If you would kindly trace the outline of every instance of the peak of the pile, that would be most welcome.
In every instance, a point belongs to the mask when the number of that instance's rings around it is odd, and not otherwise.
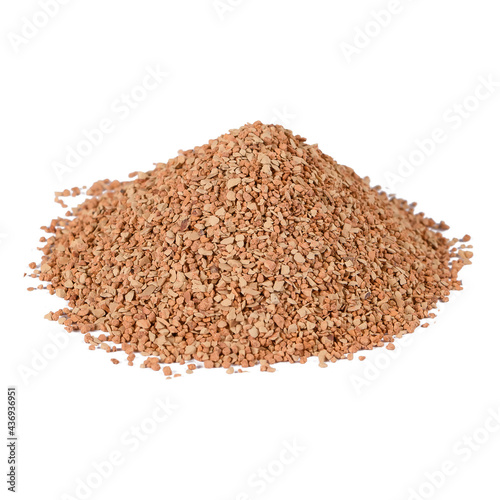
[[[305,138],[280,125],[274,124],[265,124],[258,121],[253,123],[247,123],[239,128],[231,129],[227,132],[201,146],[179,151],[179,155],[165,163],[158,163],[156,176],[177,179],[181,182],[185,181],[198,182],[204,179],[211,179],[213,183],[221,184],[236,177],[240,178],[244,184],[250,182],[261,184],[276,181],[282,182],[287,185],[305,183],[307,188],[324,184],[327,177],[331,179],[349,174],[354,182],[359,180],[350,169],[339,171],[337,163],[330,157],[322,153],[316,144],[308,145]]]
[[[305,143],[306,139],[298,135],[296,135],[290,130],[278,124],[264,124],[259,121],[252,123],[248,123],[238,128],[230,129],[225,133],[215,139],[209,140],[207,144],[193,148],[193,149],[179,152],[181,156],[185,156],[191,153],[199,154],[204,152],[208,148],[212,153],[216,153],[220,148],[221,145],[233,145],[234,152],[238,154],[238,150],[234,148],[242,143],[247,148],[267,148],[291,142],[292,148]]]

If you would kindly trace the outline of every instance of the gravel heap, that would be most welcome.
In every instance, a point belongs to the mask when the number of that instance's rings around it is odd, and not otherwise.
[[[423,319],[435,316],[430,312],[454,290],[462,289],[457,273],[473,254],[440,234],[449,227],[414,212],[415,205],[390,197],[343,165],[280,126],[255,123],[238,128],[200,147],[189,150],[145,173],[133,173],[127,182],[97,181],[86,193],[91,197],[44,229],[52,235],[46,239],[41,265],[32,275],[50,283],[46,289],[69,302],[66,307],[46,317],[64,324],[68,331],[81,330],[91,349],[126,350],[131,365],[136,351],[148,357],[143,365],[159,371],[160,364],[198,360],[207,368],[261,365],[262,370],[274,370],[270,365],[283,361],[304,363],[309,356],[318,356],[321,364],[352,356],[359,350],[392,345],[394,338],[413,332]]]

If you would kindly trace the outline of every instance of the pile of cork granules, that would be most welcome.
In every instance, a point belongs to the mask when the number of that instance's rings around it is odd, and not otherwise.
[[[317,356],[321,366],[375,347],[394,348],[393,339],[414,331],[424,318],[435,317],[431,311],[454,290],[462,289],[456,274],[473,257],[468,245],[456,246],[457,240],[450,241],[441,234],[447,225],[414,213],[414,205],[388,196],[342,165],[282,127],[257,123],[227,133],[203,146],[186,151],[149,172],[130,174],[130,181],[98,181],[87,192],[89,198],[44,229],[48,234],[40,267],[32,262],[33,276],[50,283],[46,289],[69,302],[65,308],[46,316],[65,325],[68,331],[81,330],[90,349],[125,350],[131,365],[137,352],[147,357],[141,366],[159,370],[171,375],[170,363],[188,363],[189,372],[200,362],[207,368],[260,365],[262,371],[274,371],[273,364],[283,361],[305,363],[308,357]],[[79,194],[76,188],[57,195]]]

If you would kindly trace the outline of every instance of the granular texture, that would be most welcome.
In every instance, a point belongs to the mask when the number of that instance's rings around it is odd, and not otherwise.
[[[283,127],[257,122],[232,131],[202,146],[184,152],[149,172],[131,174],[132,181],[98,181],[87,191],[88,199],[44,229],[53,235],[47,238],[40,268],[33,275],[48,283],[49,292],[67,300],[69,306],[47,316],[64,324],[68,331],[81,330],[90,346],[116,351],[110,344],[121,345],[131,365],[136,351],[148,357],[142,366],[159,371],[160,364],[198,360],[205,368],[261,365],[262,371],[275,371],[270,365],[283,361],[304,363],[310,355],[319,357],[320,366],[377,346],[392,349],[394,338],[413,331],[440,301],[446,301],[451,290],[462,289],[457,274],[473,255],[464,245],[459,249],[440,233],[448,227],[414,211],[415,206],[370,187],[369,182]]]

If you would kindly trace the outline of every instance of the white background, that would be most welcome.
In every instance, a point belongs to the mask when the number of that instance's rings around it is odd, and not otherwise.
[[[0,13],[1,47],[0,112],[1,120],[0,245],[2,342],[2,392],[10,383],[18,386],[19,442],[18,499],[84,498],[76,485],[91,478],[89,498],[258,499],[334,498],[383,500],[416,498],[499,499],[500,425],[488,426],[488,414],[500,411],[500,346],[498,320],[498,186],[500,114],[500,87],[496,86],[479,104],[473,97],[482,78],[500,82],[499,3],[492,0],[401,0],[398,11],[381,27],[372,15],[394,5],[388,1],[221,0],[218,12],[211,0],[69,1],[41,28],[25,27],[41,10],[36,0],[2,2]],[[392,355],[385,348],[370,352],[365,361],[341,362],[320,370],[312,359],[307,365],[279,366],[275,374],[255,372],[227,376],[223,370],[203,370],[171,380],[149,370],[113,364],[105,352],[90,352],[81,334],[62,335],[68,344],[54,352],[52,336],[65,330],[42,317],[63,305],[62,299],[25,290],[39,283],[22,277],[30,261],[38,260],[39,227],[65,212],[53,203],[53,192],[107,178],[124,180],[130,171],[147,169],[244,123],[256,121],[282,123],[376,184],[388,186],[389,173],[397,173],[400,156],[408,158],[417,147],[414,141],[429,139],[438,127],[447,137],[417,167],[393,186],[395,193],[418,204],[426,214],[450,224],[450,236],[473,235],[474,263],[462,272],[465,287],[425,330],[420,329]],[[53,170],[54,162],[64,162],[68,147],[75,147],[105,117],[115,126],[81,163],[59,178]],[[116,102],[142,82],[149,66],[170,74],[128,114]],[[101,482],[92,465],[118,452],[124,460]],[[156,400],[168,398],[178,407],[164,423],[154,423]],[[134,426],[142,426],[149,432],[136,451],[127,439]],[[453,462],[455,473],[444,478],[436,473],[445,461]],[[297,458],[283,453],[285,441],[300,448]],[[464,99],[470,109],[466,118],[456,118]],[[5,392],[2,401],[2,435],[6,435]],[[425,485],[430,474],[441,481],[441,487]],[[482,444],[461,442],[466,435],[475,436]],[[351,58],[345,56],[346,44],[356,47]],[[2,445],[2,471],[6,470],[6,448]],[[255,479],[264,472],[270,481]]]

